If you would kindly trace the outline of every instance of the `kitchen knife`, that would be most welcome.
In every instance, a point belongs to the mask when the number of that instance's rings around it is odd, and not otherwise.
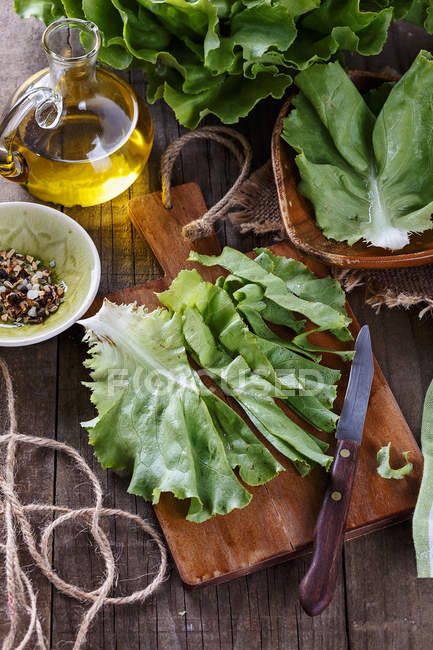
[[[353,483],[363,431],[374,371],[374,366],[369,329],[366,324],[360,331],[355,344],[355,354],[353,359],[343,407],[337,427],[336,436],[338,442],[334,460],[330,474],[330,480],[316,524],[312,563],[300,584],[299,592],[301,605],[309,616],[317,616],[327,607],[333,596],[337,580],[346,523],[351,497]]]

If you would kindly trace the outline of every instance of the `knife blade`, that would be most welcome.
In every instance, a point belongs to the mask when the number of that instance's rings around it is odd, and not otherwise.
[[[350,504],[354,477],[357,465],[359,449],[361,443],[374,372],[374,365],[369,328],[365,325],[360,330],[355,345],[355,353],[352,363],[345,398],[336,433],[338,441],[329,483],[316,524],[312,562],[299,587],[300,603],[308,615],[315,616],[321,613],[332,600],[338,575],[346,522]]]
[[[361,329],[356,340],[355,347],[355,354],[352,362],[349,379],[342,411],[338,423],[336,433],[336,438],[340,440],[353,440],[361,443],[365,419],[370,393],[372,380],[374,372],[374,366],[369,329],[366,324]]]

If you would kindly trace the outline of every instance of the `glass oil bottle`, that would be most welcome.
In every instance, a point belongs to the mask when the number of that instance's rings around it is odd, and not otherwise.
[[[43,46],[48,58],[49,67],[32,76],[16,93],[13,106],[0,127],[0,174],[11,180],[25,184],[29,191],[39,199],[68,206],[76,205],[87,206],[99,204],[110,200],[128,188],[141,173],[147,162],[153,144],[153,126],[148,108],[128,84],[115,74],[95,65],[101,41],[97,27],[92,22],[76,19],[64,19],[52,23],[43,34]]]

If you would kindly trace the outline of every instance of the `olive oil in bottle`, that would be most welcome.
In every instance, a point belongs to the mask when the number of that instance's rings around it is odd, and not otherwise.
[[[50,66],[31,77],[17,93],[15,106],[25,107],[28,97],[38,97],[41,92],[52,93],[53,100],[42,105],[36,103],[22,114],[12,142],[13,159],[21,162],[19,175],[10,179],[25,183],[30,192],[41,200],[69,206],[75,205],[88,206],[108,201],[127,189],[141,173],[147,162],[153,142],[153,128],[150,114],[146,106],[129,85],[115,74],[96,66],[96,59],[100,43],[99,32],[93,23],[72,19],[51,24],[44,33],[43,42]],[[44,111],[53,111],[54,106],[57,114],[50,124],[43,115]]]

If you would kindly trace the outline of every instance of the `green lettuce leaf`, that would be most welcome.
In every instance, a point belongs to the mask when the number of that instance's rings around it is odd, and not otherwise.
[[[391,441],[386,446],[382,447],[377,453],[377,460],[378,464],[377,471],[382,478],[389,479],[402,479],[406,475],[412,472],[413,464],[408,459],[409,451],[403,452],[403,456],[405,461],[405,465],[398,469],[391,468],[390,463],[390,457]]]
[[[275,342],[282,346],[302,354],[314,360],[320,360],[320,357],[315,353],[310,353],[296,345],[291,341],[284,339],[279,336],[267,325],[266,320],[275,324],[283,325],[297,332],[301,332],[305,327],[306,320],[297,319],[293,313],[280,307],[267,299],[264,295],[264,289],[258,285],[250,284],[245,284],[243,288],[234,292],[232,296],[236,309],[240,312],[256,335],[267,340]],[[262,293],[262,298],[258,301],[255,295],[258,291]]]
[[[346,314],[345,306],[346,300],[345,294],[338,281],[329,277],[319,278],[303,263],[294,259],[276,255],[269,248],[255,248],[257,256],[254,261],[259,264],[269,272],[281,278],[285,283],[288,289],[301,298],[315,302],[319,301],[330,306],[341,313]]]
[[[269,50],[284,51],[290,46],[295,39],[297,34],[293,14],[281,3],[271,4],[261,2],[250,5],[234,15],[231,24],[231,36],[225,39],[226,43],[224,50],[232,56],[235,48],[241,48],[244,61],[259,61]],[[213,61],[217,60],[214,52]],[[212,67],[212,60],[209,66]]]
[[[265,290],[259,285],[251,283],[230,273],[227,277],[220,276],[215,283],[229,293],[238,311],[245,317],[251,328],[258,336],[279,342],[283,345],[287,345],[291,349],[298,349],[289,342],[278,337],[268,326],[265,322],[265,319],[276,324],[283,325],[296,333],[300,333],[304,331],[306,324],[306,320],[297,318],[294,313],[275,304],[265,297]],[[306,354],[314,359],[316,356]]]
[[[413,4],[409,12],[405,15],[405,19],[409,21],[419,25],[425,28],[428,33],[433,34],[433,7],[432,0],[416,0]]]
[[[284,374],[289,367],[297,375],[304,387],[305,391],[309,391],[318,398],[323,405],[328,408],[332,408],[336,395],[337,389],[336,385],[341,376],[340,371],[321,365],[302,356],[293,351],[286,348],[275,342],[257,337],[258,343],[277,373],[283,383]]]
[[[264,295],[272,302],[287,310],[296,312],[305,316],[319,326],[338,332],[346,328],[350,321],[347,315],[326,304],[315,300],[309,301],[299,297],[289,289],[284,281],[279,277],[268,271],[255,261],[239,251],[226,246],[220,256],[213,256],[201,255],[193,251],[190,254],[189,260],[198,262],[206,266],[220,265],[236,275],[249,282],[256,283],[265,289]]]
[[[248,79],[241,76],[229,76],[223,75],[218,77],[218,81],[213,88],[190,94],[172,87],[168,83],[164,84],[162,97],[174,111],[179,122],[191,128],[195,128],[204,116],[214,114],[223,122],[229,124],[237,122],[240,117],[246,117],[252,109],[260,100],[270,96],[276,99],[280,99],[292,80],[291,76],[283,73],[277,74],[263,70],[256,73],[254,79]]]
[[[219,258],[203,257],[205,263],[223,262],[228,268],[240,274],[218,279],[215,284],[203,281],[197,270],[181,271],[170,287],[159,295],[160,302],[169,309],[158,309],[150,313],[133,305],[118,306],[106,301],[97,315],[81,322],[85,326],[91,357],[85,364],[91,369],[91,399],[99,411],[95,419],[85,424],[96,455],[104,467],[129,470],[132,474],[129,491],[157,503],[162,492],[170,491],[179,499],[191,499],[187,519],[199,522],[247,505],[251,496],[232,471],[236,469],[246,485],[259,485],[271,479],[283,468],[255,436],[243,419],[202,382],[203,375],[210,377],[224,393],[235,400],[265,439],[278,451],[292,461],[303,477],[317,464],[329,469],[333,458],[327,454],[328,444],[298,425],[286,412],[284,405],[320,431],[334,431],[338,417],[332,410],[340,373],[306,357],[305,352],[294,343],[291,347],[277,337],[272,341],[251,331],[233,295],[242,291],[251,304],[258,303],[257,311],[267,313],[260,304],[277,305],[276,299],[265,296],[269,287],[282,296],[288,294],[299,300],[294,291],[311,299],[310,305],[329,307],[322,315],[335,324],[335,314],[346,322],[347,317],[338,286],[323,279],[323,295],[332,306],[320,304],[316,278],[298,262],[281,259],[263,250],[258,251],[259,263],[232,249],[225,249]],[[187,351],[200,369],[196,371],[189,365]],[[307,321],[299,321],[303,328]]]
[[[354,350],[340,350],[332,349],[314,344],[309,340],[309,336],[318,332],[327,331],[323,328],[315,328],[315,329],[306,331],[296,336],[292,340],[292,344],[299,348],[304,354],[309,351],[312,353],[331,353],[340,357],[344,361],[351,361],[354,356]]]
[[[64,16],[64,9],[61,0],[14,0],[15,11],[23,18],[36,17],[44,21],[47,25],[56,20]]]
[[[84,19],[85,17],[84,12],[82,6],[82,0],[61,0],[67,17],[72,17]]]
[[[285,389],[302,389],[303,385],[292,375],[285,385],[280,382],[271,364],[259,346],[255,335],[251,333],[237,312],[227,292],[223,289],[211,283],[203,281],[197,270],[182,270],[173,281],[169,289],[157,295],[161,303],[174,312],[183,311],[185,307],[196,307],[204,319],[212,334],[232,357],[240,354],[252,370],[275,386],[284,395]]]
[[[257,335],[256,340],[271,364],[280,382],[284,385],[293,385],[293,372],[303,387],[296,390],[291,396],[287,396],[283,401],[293,410],[311,424],[320,430],[327,431],[333,431],[338,418],[331,410],[336,394],[336,388],[335,383],[340,379],[340,373],[320,365],[316,355],[311,354],[312,360],[307,360],[304,355],[309,353],[294,343],[297,337],[290,342],[279,337],[267,326],[261,315],[264,305],[263,301],[258,300],[264,291],[257,285],[245,284],[243,288],[235,291],[233,296],[238,299],[240,294],[246,296],[235,303],[237,310],[243,315],[253,331]],[[233,285],[238,286],[243,281],[233,276],[228,276],[228,283],[220,283],[229,287]],[[353,357],[353,352],[341,353],[343,359],[348,360]],[[306,321],[295,321],[304,327]],[[308,341],[303,344],[304,348],[310,345]],[[286,377],[289,368],[291,371],[289,377]],[[329,349],[321,348],[328,353]]]
[[[362,239],[371,244],[385,248],[398,249],[409,243],[409,233],[422,232],[431,228],[431,214],[433,210],[433,197],[430,116],[433,97],[433,62],[431,53],[421,51],[408,71],[392,88],[377,118],[338,63],[323,65],[319,64],[298,75],[296,82],[301,91],[295,101],[295,108],[285,120],[283,137],[298,153],[296,161],[301,177],[298,190],[313,202],[317,221],[327,237],[352,244]]]
[[[268,248],[257,248],[255,261],[264,268],[284,281],[288,289],[302,299],[314,302],[321,302],[346,315],[346,296],[338,281],[330,277],[319,278],[307,267],[299,261],[281,256],[274,255]],[[308,333],[304,333],[304,338],[298,337],[293,342],[302,348],[311,350],[332,352],[341,356],[344,360],[352,359],[351,352],[333,351],[315,347],[307,340]],[[352,341],[353,337],[347,327],[330,330],[340,341]],[[299,343],[302,339],[305,343]]]
[[[108,4],[106,0],[82,0],[82,7],[81,11],[75,11],[76,2],[69,2],[68,7],[64,2],[66,12],[69,16],[78,12],[80,16],[92,21],[97,25],[101,33],[102,43],[98,56],[100,61],[107,65],[121,69],[126,69],[132,64],[134,57],[128,49],[123,37],[123,23],[122,18],[110,0]]]
[[[361,54],[372,54],[375,47],[377,55],[381,50],[393,13],[392,8],[387,8],[377,11],[367,11],[365,7],[360,8],[360,0],[347,0],[343,2],[339,0],[325,0],[320,6],[302,19],[303,27],[322,34],[332,33],[333,29],[346,27],[346,42],[342,44],[344,48],[352,51],[356,50]]]
[[[89,440],[102,467],[129,470],[132,475],[128,491],[156,504],[162,492],[171,492],[179,499],[191,498],[187,518],[192,521],[201,522],[216,514],[224,514],[249,503],[251,496],[239,482],[232,470],[238,466],[244,482],[254,485],[266,482],[283,469],[234,411],[206,388],[188,362],[184,347],[180,314],[171,315],[165,310],[159,309],[149,313],[132,305],[117,306],[106,301],[97,315],[81,322],[87,330],[85,338],[89,343],[91,358],[84,363],[91,371],[92,382],[87,384],[92,391],[91,399],[99,411],[96,419],[82,424],[89,430]]]
[[[318,305],[327,305],[346,318],[345,295],[338,282],[329,278],[318,278],[304,265],[299,261],[275,255],[267,249],[256,249],[257,257],[253,260],[240,252],[226,247],[219,257],[209,257],[191,253],[190,258],[208,265],[219,264],[231,271],[230,276],[218,278],[216,285],[200,282],[197,271],[182,271],[169,290],[160,295],[161,302],[173,310],[181,309],[184,303],[198,308],[213,335],[232,355],[241,354],[249,366],[275,386],[296,388],[284,396],[283,402],[312,425],[323,431],[333,431],[338,418],[331,410],[336,393],[336,383],[340,376],[339,372],[322,367],[316,360],[306,359],[304,355],[311,351],[331,352],[328,348],[316,347],[307,338],[313,332],[303,331],[307,321],[295,320],[292,311],[266,298],[266,289],[271,283],[277,284],[279,294],[283,295],[281,282],[289,294],[307,301],[316,309]],[[290,343],[280,338],[266,325],[265,318],[294,327],[294,323],[301,326],[296,328],[297,334]],[[341,338],[351,338],[350,333],[344,327],[335,329],[334,333]],[[340,355],[344,361],[353,358],[353,351],[331,351]],[[262,355],[257,356],[257,345],[272,367],[272,372],[264,371],[266,367]],[[235,308],[245,319],[255,334],[249,332],[236,313]],[[266,301],[275,306],[276,316],[275,321],[271,310],[266,310]],[[246,351],[247,340],[250,347]]]
[[[231,274],[226,279],[221,278],[220,285],[231,294],[233,300],[237,310],[242,314],[254,333],[258,336],[294,351],[315,361],[320,361],[322,352],[334,354],[341,357],[344,362],[353,359],[354,350],[335,350],[318,346],[310,342],[308,337],[318,331],[322,331],[321,327],[305,332],[306,321],[296,318],[293,312],[267,299],[264,290],[261,286],[249,283]],[[278,325],[282,325],[295,331],[297,335],[289,341],[280,337],[267,325],[266,321]],[[335,332],[340,340],[352,340],[349,329],[343,328]],[[326,286],[323,293],[326,303]],[[321,295],[316,295],[318,301]],[[331,280],[329,277],[322,280]]]
[[[192,129],[210,112],[229,124],[248,114],[260,99],[270,96],[280,98],[292,81],[293,71],[304,70],[317,61],[328,61],[344,50],[355,51],[365,55],[378,53],[384,44],[392,14],[400,18],[407,11],[409,0],[367,2],[330,0],[79,0],[15,0],[16,11],[23,17],[35,16],[49,23],[63,15],[94,20],[101,31],[103,42],[99,55],[100,61],[119,69],[139,67],[145,70],[148,80],[148,99],[152,102],[162,98],[173,108],[179,121]],[[427,23],[427,10],[424,3],[418,13],[418,20]]]
[[[414,4],[414,0],[361,0],[360,5],[362,10],[371,11],[383,8],[393,8],[393,18],[397,20],[403,18],[407,19],[408,12],[416,2]]]

